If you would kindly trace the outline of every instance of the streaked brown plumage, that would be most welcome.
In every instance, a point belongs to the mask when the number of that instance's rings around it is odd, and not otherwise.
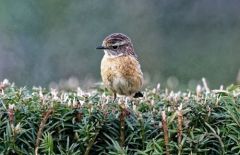
[[[101,64],[101,74],[104,85],[114,93],[114,101],[115,99],[117,94],[121,95],[138,97],[142,97],[143,95],[139,92],[142,86],[143,82],[143,76],[140,65],[137,59],[137,56],[134,51],[133,46],[130,39],[125,35],[120,33],[115,33],[106,37],[103,42],[102,46],[97,47],[97,49],[104,49],[105,54],[102,59]]]

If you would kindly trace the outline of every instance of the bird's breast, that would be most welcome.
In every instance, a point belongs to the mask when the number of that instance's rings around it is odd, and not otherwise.
[[[124,95],[130,95],[134,93],[140,89],[142,85],[143,77],[139,62],[132,56],[109,57],[105,55],[102,60],[101,65],[101,74],[104,85],[113,91],[119,94]]]

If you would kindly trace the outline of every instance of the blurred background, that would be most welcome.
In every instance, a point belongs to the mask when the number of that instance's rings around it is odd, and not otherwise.
[[[117,1],[101,0],[69,0],[65,1],[53,0],[41,0],[37,1],[27,0],[16,1],[12,0],[0,0],[0,80],[7,78],[20,86],[47,86],[57,84],[64,84],[68,83],[86,88],[91,86],[96,82],[101,82],[100,71],[100,61],[104,53],[94,49],[101,44],[105,36],[114,32],[121,32],[127,34],[131,38],[140,61],[145,77],[147,87],[160,82],[163,87],[168,87],[172,89],[192,89],[200,82],[202,77],[207,78],[210,88],[219,88],[220,84],[227,85],[240,81],[240,1],[236,0],[227,1],[223,0],[214,1],[206,0],[195,1],[191,0],[154,0],[150,1],[142,0],[134,0],[130,1],[126,0]]]

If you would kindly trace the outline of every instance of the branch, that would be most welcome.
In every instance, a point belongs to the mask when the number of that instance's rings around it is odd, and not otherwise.
[[[166,155],[170,155],[169,151],[168,142],[169,144],[168,131],[167,122],[166,115],[165,111],[162,111],[162,121],[164,133],[164,139],[166,150]]]
[[[119,108],[120,106],[120,110],[121,112],[119,117],[120,125],[120,146],[123,147],[125,142],[125,116],[127,115],[127,111],[124,103],[123,101],[121,104],[120,102]]]
[[[40,124],[39,129],[37,135],[35,147],[35,155],[38,155],[38,150],[40,142],[40,137],[41,139],[43,129],[48,119],[51,115],[53,112],[53,108],[50,108],[44,116]]]
[[[183,120],[182,107],[182,103],[178,108],[177,112],[178,118],[178,131],[177,136],[178,134],[178,140],[179,150],[181,153],[182,149],[181,143],[182,139],[182,133],[183,129],[182,128]]]

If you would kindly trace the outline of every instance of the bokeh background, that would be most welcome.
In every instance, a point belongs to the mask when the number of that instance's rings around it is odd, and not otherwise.
[[[194,88],[196,84],[200,82],[202,77],[206,77],[211,88],[218,88],[220,84],[227,85],[237,82],[240,78],[240,0],[234,0],[229,1],[223,0],[214,1],[208,0],[201,0],[197,1],[191,0],[154,0],[150,1],[144,0],[67,0],[63,1],[55,0],[23,0],[19,1],[9,0],[0,0],[0,79],[8,78],[10,80],[21,86],[48,86],[55,83],[58,84],[67,81],[83,87],[91,87],[93,83],[101,81],[99,66],[103,53],[94,49],[97,45],[101,44],[105,36],[114,32],[121,32],[130,36],[140,60],[145,77],[147,86],[154,85],[159,82],[165,87],[169,87],[172,89]]]

